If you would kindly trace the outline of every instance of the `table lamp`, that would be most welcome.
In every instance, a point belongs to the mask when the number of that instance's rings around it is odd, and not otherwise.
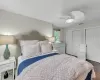
[[[49,37],[49,39],[48,39],[50,43],[54,43],[55,42],[55,38],[53,37]]]
[[[6,47],[3,55],[4,57],[4,59],[9,59],[10,55],[10,53],[8,45],[10,44],[14,44],[15,42],[15,38],[13,36],[9,36],[8,34],[8,36],[4,35],[5,36],[0,36],[0,45],[6,45]]]

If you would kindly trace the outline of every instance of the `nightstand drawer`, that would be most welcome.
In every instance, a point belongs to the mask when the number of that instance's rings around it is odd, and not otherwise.
[[[8,63],[6,64],[0,65],[0,72],[3,72],[8,70],[13,69],[14,65],[13,61],[12,63]]]
[[[56,50],[61,54],[65,53],[65,44],[63,43],[54,43],[53,45],[53,49]]]
[[[54,49],[59,50],[57,51],[61,54],[65,54],[65,48],[61,48],[59,47]]]
[[[53,47],[65,47],[65,44],[63,43],[55,43],[54,42]]]

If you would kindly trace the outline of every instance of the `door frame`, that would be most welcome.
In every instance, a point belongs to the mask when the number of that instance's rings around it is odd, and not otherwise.
[[[84,43],[86,44],[86,48],[87,48],[86,39],[86,33],[87,35],[86,30],[93,29],[100,28],[100,26],[95,26],[97,27],[92,27],[84,28],[84,36],[85,34],[84,39],[85,42]],[[87,50],[86,52],[86,59],[87,57]],[[98,62],[98,61],[97,60],[97,62]]]

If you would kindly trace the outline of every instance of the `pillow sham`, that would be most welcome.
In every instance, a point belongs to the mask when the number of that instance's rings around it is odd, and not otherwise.
[[[32,57],[40,55],[40,49],[39,42],[33,45],[29,45],[21,46],[21,51],[22,49],[21,53],[22,51],[22,56],[27,57]]]
[[[38,42],[40,41],[36,40],[20,40],[19,43],[20,41],[20,46],[22,46],[33,45],[37,43]]]
[[[41,53],[45,53],[52,52],[52,46],[47,40],[45,41],[40,41],[40,43]]]

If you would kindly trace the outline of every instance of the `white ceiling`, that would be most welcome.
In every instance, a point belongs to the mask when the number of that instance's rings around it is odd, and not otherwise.
[[[2,9],[13,12],[15,13],[24,15],[30,17],[45,21],[49,22],[61,27],[68,26],[71,24],[65,23],[65,20],[59,18],[60,15],[66,15],[66,16],[72,11],[79,10],[85,13],[85,21],[94,20],[100,20],[100,16],[99,18],[100,12],[100,0],[0,0],[0,9]]]

